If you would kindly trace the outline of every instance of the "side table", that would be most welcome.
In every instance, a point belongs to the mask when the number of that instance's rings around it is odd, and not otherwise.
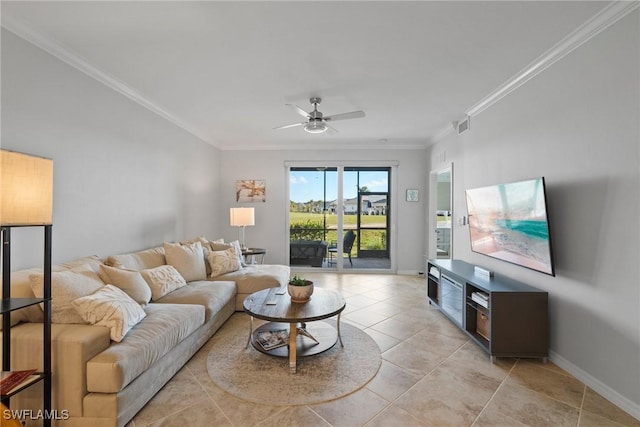
[[[260,265],[264,263],[265,254],[267,253],[267,250],[263,248],[244,248],[246,249],[242,249],[242,254],[245,258],[246,260],[246,257],[251,257],[251,262],[247,262],[247,264],[256,264],[255,259],[256,255],[261,255],[260,261]]]

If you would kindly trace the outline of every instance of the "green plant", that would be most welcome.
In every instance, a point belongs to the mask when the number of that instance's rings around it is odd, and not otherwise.
[[[304,222],[292,223],[290,226],[290,240],[322,240],[324,237],[324,227],[321,222],[316,221],[308,219]]]
[[[294,276],[290,278],[288,284],[294,286],[306,286],[311,284],[312,282],[303,278],[303,277],[296,275],[294,275]]]

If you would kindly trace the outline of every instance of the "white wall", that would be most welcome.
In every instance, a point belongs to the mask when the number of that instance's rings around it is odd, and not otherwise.
[[[398,161],[397,182],[392,182],[391,187],[398,197],[397,212],[392,217],[396,224],[398,249],[397,272],[416,273],[424,270],[424,244],[426,201],[425,197],[427,174],[425,164],[426,150],[343,150],[337,151],[293,150],[275,151],[222,151],[222,166],[220,216],[228,215],[228,209],[237,205],[235,199],[235,180],[250,179],[266,179],[266,203],[241,205],[255,207],[256,226],[246,228],[246,244],[252,246],[268,248],[267,259],[269,263],[289,263],[285,253],[288,242],[286,216],[289,204],[287,200],[288,179],[285,167],[285,161],[306,161],[310,160],[325,161]],[[420,202],[405,202],[405,192],[407,188],[416,188],[420,190]],[[238,239],[238,231],[230,226],[226,223],[225,239]],[[326,135],[317,135],[320,139]]]
[[[119,94],[3,29],[2,39],[2,148],[52,158],[54,162],[54,212],[53,253],[54,263],[92,254],[107,255],[141,249],[186,237],[217,234],[217,205],[219,182],[219,155],[217,150]],[[42,264],[42,234],[40,229],[16,229],[12,234],[12,270]]]
[[[636,11],[594,38],[505,98],[472,119],[470,132],[441,141],[431,151],[431,164],[434,169],[439,166],[445,153],[447,162],[454,161],[454,210],[456,217],[466,213],[464,189],[542,176],[546,179],[553,245],[557,276],[551,277],[471,252],[467,227],[455,227],[454,256],[518,279],[549,292],[552,360],[577,375],[590,386],[640,418],[640,291],[639,164],[640,70],[639,15]]]

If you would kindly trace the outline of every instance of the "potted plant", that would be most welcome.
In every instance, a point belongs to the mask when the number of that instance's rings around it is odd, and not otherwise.
[[[313,292],[313,282],[296,275],[295,275],[289,279],[288,286],[288,292],[291,298],[291,301],[295,303],[303,303],[308,302]]]

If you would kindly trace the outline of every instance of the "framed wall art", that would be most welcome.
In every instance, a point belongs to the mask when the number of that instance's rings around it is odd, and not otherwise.
[[[407,189],[406,192],[406,200],[409,202],[418,202],[419,200],[419,190],[415,189]]]
[[[236,203],[264,203],[266,200],[266,184],[265,180],[236,180]]]

